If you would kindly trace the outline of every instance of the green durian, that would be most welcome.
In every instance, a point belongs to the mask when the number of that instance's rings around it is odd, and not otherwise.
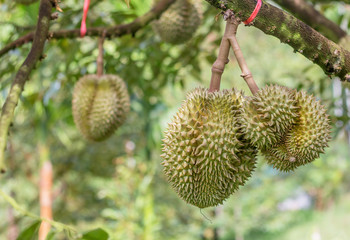
[[[246,141],[244,140],[239,123],[238,118],[240,119],[242,103],[244,99],[242,93],[235,90],[225,90],[217,92],[210,92],[206,89],[202,88],[197,88],[188,94],[187,98],[167,128],[163,142],[162,154],[164,170],[164,173],[174,189],[183,200],[200,208],[219,205],[243,184],[250,176],[255,167],[257,150]]]
[[[301,91],[296,94],[295,99],[297,101],[298,113],[297,121],[286,135],[285,140],[278,146],[263,152],[267,161],[276,168],[283,171],[290,171],[300,166],[311,162],[319,157],[321,153],[324,153],[324,149],[328,147],[328,143],[331,139],[330,132],[331,127],[329,118],[323,105],[312,96],[303,91]]]
[[[164,41],[173,44],[180,44],[185,42],[189,40],[193,36],[200,24],[203,14],[201,9],[202,5],[200,0],[176,0],[161,16],[158,20],[154,21],[153,26],[154,30],[160,37]]]
[[[292,155],[291,154],[288,150],[284,139],[278,145],[270,148],[264,149],[261,152],[264,157],[269,164],[273,165],[274,168],[283,171],[287,172],[293,170],[297,167],[300,166],[296,162],[296,157]]]
[[[297,108],[295,99],[295,91],[282,86],[272,85],[259,90],[256,94],[245,101],[243,105],[243,111],[241,121],[245,136],[249,141],[259,149],[263,149],[271,147],[281,141],[286,132],[296,120],[297,114]]]
[[[72,105],[74,121],[83,136],[89,140],[96,141],[101,141],[106,139],[111,136],[118,127],[123,124],[129,111],[130,105],[130,101],[126,85],[122,79],[115,75],[104,75],[100,76],[96,75],[88,75],[83,77],[76,83],[73,94]]]

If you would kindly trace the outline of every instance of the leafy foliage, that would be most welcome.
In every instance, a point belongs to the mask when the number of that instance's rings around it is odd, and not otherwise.
[[[17,240],[35,240],[41,223],[41,221],[36,221],[26,229],[23,231],[21,233],[18,237]]]
[[[119,75],[126,80],[131,98],[131,111],[125,125],[110,139],[102,143],[91,143],[84,140],[74,125],[71,110],[71,94],[75,83],[81,76],[96,73],[97,38],[50,40],[46,46],[46,58],[37,66],[25,88],[11,129],[7,153],[9,164],[9,174],[0,180],[1,190],[8,194],[13,193],[16,200],[21,206],[37,216],[39,211],[38,200],[39,144],[45,143],[49,150],[49,155],[54,167],[54,220],[72,226],[80,233],[91,231],[81,236],[88,239],[108,237],[113,239],[209,239],[219,233],[220,239],[288,239],[304,238],[305,229],[327,234],[348,231],[343,225],[332,226],[332,230],[322,227],[330,215],[340,221],[347,218],[342,212],[348,211],[349,167],[349,91],[336,80],[330,81],[317,66],[313,65],[288,47],[252,28],[240,27],[238,35],[240,43],[252,72],[260,86],[274,83],[308,91],[328,105],[333,124],[334,141],[326,154],[309,166],[302,167],[298,172],[285,174],[278,173],[261,161],[252,180],[220,207],[203,211],[213,223],[206,220],[197,209],[182,202],[168,185],[162,172],[160,153],[162,132],[188,91],[197,85],[208,86],[211,65],[214,61],[222,32],[222,21],[214,21],[218,12],[203,1],[205,12],[203,23],[193,39],[184,45],[174,46],[161,42],[149,25],[134,36],[107,39],[105,43],[105,72]],[[92,1],[87,23],[89,27],[108,26],[129,22],[146,12],[153,5],[151,0],[131,0],[129,9],[123,0]],[[37,21],[38,3],[22,6],[8,0],[0,3],[0,48],[32,30]],[[28,52],[30,43],[3,56],[0,62],[1,103],[3,103],[14,75]],[[80,28],[82,1],[66,0],[59,5],[64,11],[52,25],[51,30]],[[222,88],[237,88],[249,91],[239,76],[241,71],[231,57],[223,77]],[[349,21],[348,11],[339,10],[338,2],[320,6],[321,11],[338,23]],[[18,211],[14,216],[16,224],[23,234],[32,233],[36,223],[31,218]],[[7,219],[8,202],[0,198],[0,219]],[[1,221],[0,226],[0,238],[5,240],[10,221]],[[55,227],[49,237],[53,239],[64,239],[68,236]],[[299,203],[304,196],[308,205],[301,207],[289,203]]]

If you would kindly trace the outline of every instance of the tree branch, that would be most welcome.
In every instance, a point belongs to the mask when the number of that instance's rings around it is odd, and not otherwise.
[[[50,0],[41,0],[39,10],[39,16],[35,34],[32,47],[29,54],[20,68],[15,77],[8,95],[2,109],[0,120],[0,172],[5,172],[4,153],[6,146],[9,127],[13,119],[14,115],[14,111],[18,103],[20,95],[29,76],[36,63],[42,56],[43,51],[49,28],[50,22],[51,13],[52,5]]]
[[[295,16],[300,19],[313,28],[318,31],[331,40],[335,42],[339,42],[339,40],[347,35],[347,33],[341,29],[338,25],[328,19],[315,9],[312,5],[308,3],[304,0],[273,0],[275,2]]]
[[[350,81],[350,53],[322,35],[303,22],[284,11],[265,2],[264,1],[261,9],[255,20],[253,25],[264,32],[266,34],[274,36],[278,38],[283,42],[291,46],[295,51],[300,53],[313,62],[321,67],[328,76],[337,76],[343,81]],[[231,9],[243,20],[247,19],[255,8],[256,2],[255,0],[226,0],[224,5],[222,0],[205,0],[212,5],[223,10]]]
[[[87,31],[86,36],[102,36],[104,33],[106,38],[118,37],[129,34],[134,35],[139,30],[147,25],[152,21],[160,17],[163,12],[173,3],[177,0],[162,0],[157,3],[151,10],[142,16],[136,19],[132,22],[128,24],[123,24],[110,27],[100,27],[88,28]],[[0,50],[0,57],[6,53],[11,50],[19,47],[26,43],[33,41],[34,33],[32,32],[10,43]],[[60,30],[48,33],[48,39],[75,38],[80,37],[80,29],[75,29],[71,30]]]
[[[311,2],[316,3],[323,3],[338,2],[343,2],[349,4],[350,4],[350,0],[311,0]]]

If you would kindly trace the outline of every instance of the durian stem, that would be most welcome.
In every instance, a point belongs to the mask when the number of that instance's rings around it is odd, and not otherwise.
[[[249,88],[253,95],[255,95],[259,90],[258,86],[254,80],[252,73],[251,73],[247,64],[244,58],[243,54],[239,45],[236,37],[237,29],[240,23],[239,19],[233,16],[227,20],[227,24],[226,27],[230,28],[232,33],[228,38],[228,39],[236,57],[238,63],[242,72],[241,76],[246,82]]]
[[[97,65],[97,74],[98,76],[102,76],[104,71],[103,55],[104,49],[103,50],[104,38],[106,37],[102,36],[99,39],[98,48],[99,54],[98,52]]]
[[[224,71],[225,65],[229,62],[228,55],[229,57],[230,44],[228,40],[228,37],[233,34],[232,30],[234,29],[228,25],[226,25],[225,32],[220,45],[218,56],[212,67],[212,73],[210,85],[209,92],[219,91],[220,89],[221,77]]]

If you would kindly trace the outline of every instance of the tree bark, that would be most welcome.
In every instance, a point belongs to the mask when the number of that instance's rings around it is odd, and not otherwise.
[[[336,24],[330,20],[325,17],[310,4],[304,0],[274,0],[274,2],[278,4],[282,7],[288,11],[293,15],[300,19],[313,28],[318,31],[326,37],[335,42],[339,42],[339,40],[348,34],[343,30]]]
[[[338,2],[343,2],[349,4],[350,4],[350,0],[311,0],[311,2],[316,3],[323,3]]]
[[[44,46],[46,41],[46,37],[48,34],[51,16],[52,4],[50,0],[41,0],[39,10],[39,16],[36,31],[34,37],[33,45],[29,54],[22,65],[17,73],[13,82],[11,86],[10,91],[2,108],[0,120],[0,172],[5,173],[4,152],[6,147],[8,131],[14,116],[14,111],[17,105],[25,84],[28,79],[31,72],[35,66],[35,65],[42,57]]]

